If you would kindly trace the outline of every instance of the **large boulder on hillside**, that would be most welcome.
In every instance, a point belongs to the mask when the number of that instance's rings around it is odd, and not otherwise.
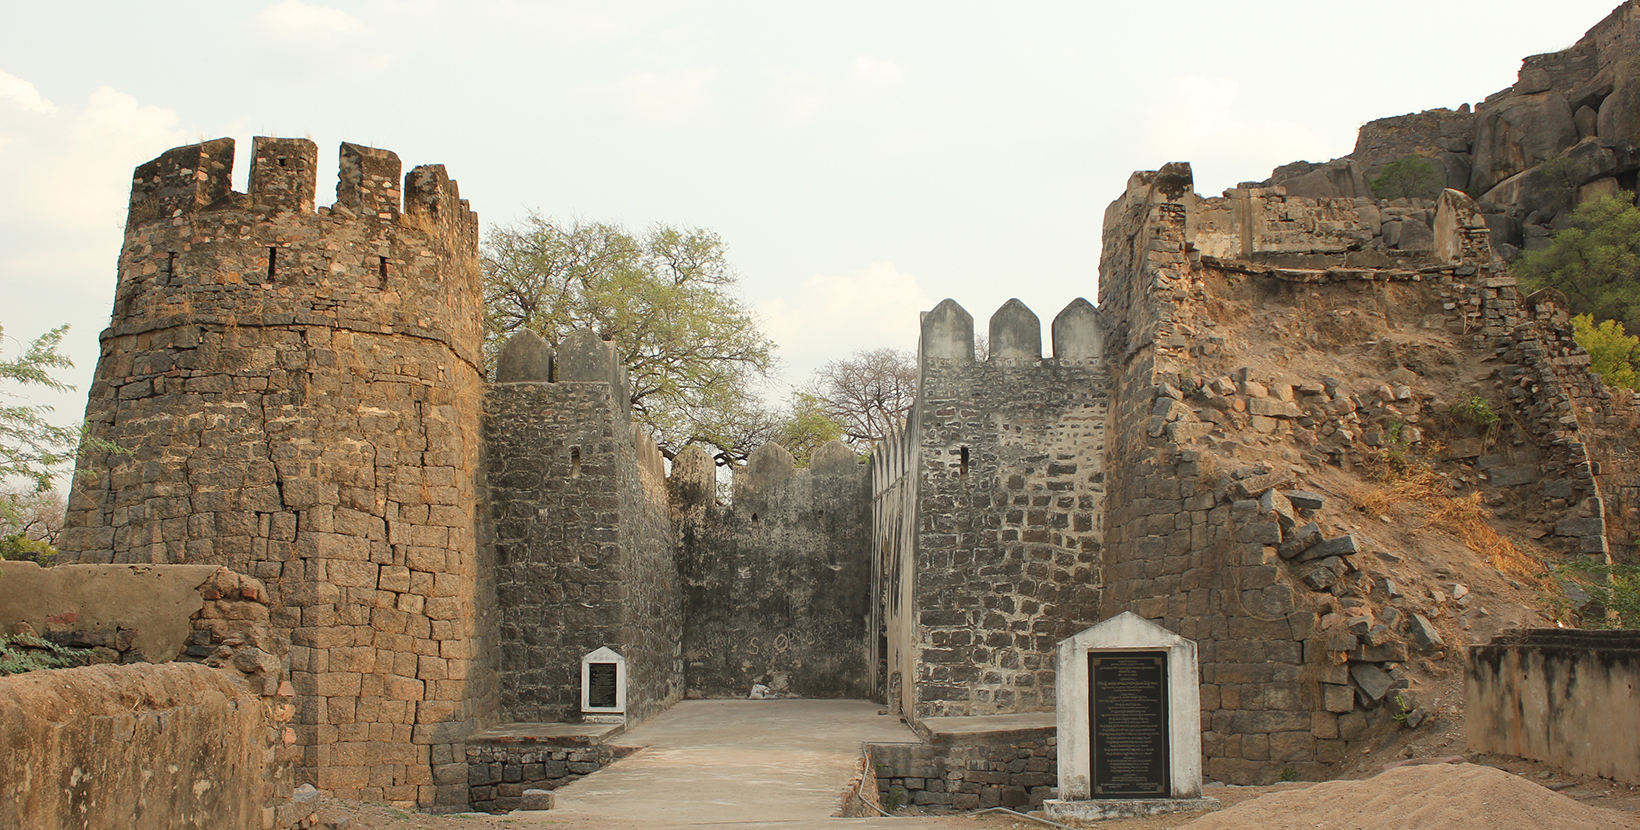
[[[1362,168],[1351,159],[1336,159],[1322,164],[1298,162],[1278,168],[1272,173],[1271,183],[1285,188],[1288,196],[1307,198],[1373,198]]]
[[[1471,174],[1467,190],[1472,193],[1485,193],[1507,178],[1537,165],[1576,143],[1578,136],[1572,110],[1566,98],[1558,92],[1549,91],[1525,95],[1509,94],[1477,109]]]
[[[1436,161],[1445,176],[1444,188],[1463,190],[1467,186],[1471,175],[1471,156],[1467,153],[1441,152],[1436,157]]]
[[[1586,185],[1615,177],[1640,168],[1640,151],[1630,142],[1588,138],[1564,153],[1507,179],[1484,194],[1483,200],[1518,208],[1525,214],[1539,212],[1546,220],[1575,206],[1580,199],[1580,190]],[[1590,195],[1603,191],[1597,187],[1589,190]]]
[[[1597,136],[1609,140],[1625,140],[1640,144],[1640,65],[1631,62],[1618,65],[1613,70],[1612,90],[1599,106],[1596,122]]]

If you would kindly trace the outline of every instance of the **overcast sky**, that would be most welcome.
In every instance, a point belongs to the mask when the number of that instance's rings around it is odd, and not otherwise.
[[[110,309],[131,169],[171,147],[225,135],[240,141],[235,187],[242,190],[252,135],[308,136],[320,144],[320,204],[333,199],[337,144],[348,140],[396,150],[406,166],[444,162],[486,225],[516,221],[529,210],[644,227],[655,221],[712,228],[725,238],[745,296],[780,346],[786,380],[799,382],[824,361],[874,346],[915,347],[917,312],[953,296],[974,314],[978,328],[1008,297],[1020,297],[1046,322],[1077,295],[1095,300],[1101,214],[1132,172],[1179,159],[1194,162],[1198,192],[1213,194],[1294,159],[1324,160],[1351,152],[1356,127],[1372,118],[1477,101],[1513,82],[1522,56],[1566,48],[1614,7],[1614,0],[1299,2],[823,2],[325,2],[54,2],[0,0],[0,318],[7,357],[48,327],[67,322],[77,395],[45,397],[65,423],[78,421]]]

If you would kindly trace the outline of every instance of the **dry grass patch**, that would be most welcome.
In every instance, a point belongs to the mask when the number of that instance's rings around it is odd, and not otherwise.
[[[1448,495],[1447,478],[1426,464],[1412,464],[1399,459],[1379,465],[1372,475],[1382,486],[1356,489],[1345,494],[1359,510],[1375,516],[1387,515],[1393,508],[1405,506],[1422,515],[1424,526],[1444,530],[1459,538],[1469,549],[1486,557],[1498,571],[1540,585],[1548,572],[1548,566],[1536,556],[1520,547],[1497,531],[1491,524],[1492,513],[1483,505],[1483,494],[1477,491],[1458,497]]]

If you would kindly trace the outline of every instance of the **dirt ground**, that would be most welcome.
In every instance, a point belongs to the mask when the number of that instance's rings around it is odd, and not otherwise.
[[[1286,827],[1370,829],[1377,826],[1373,819],[1374,804],[1386,813],[1391,826],[1462,830],[1471,826],[1500,830],[1619,830],[1640,827],[1640,788],[1603,779],[1568,776],[1553,767],[1521,759],[1479,755],[1468,757],[1469,764],[1430,764],[1435,758],[1404,759],[1386,776],[1382,767],[1359,771],[1356,778],[1327,783],[1293,782],[1262,786],[1210,786],[1204,793],[1222,802],[1219,814],[1185,813],[1098,822],[1098,830],[1162,830],[1197,827],[1203,830],[1237,827],[1279,830]],[[535,820],[477,814],[426,815],[380,805],[319,799],[320,828],[345,826],[349,830],[466,830],[552,826]],[[1044,825],[1003,814],[902,818],[908,830],[1030,830]],[[1290,796],[1319,786],[1337,788],[1333,798]],[[1416,820],[1409,815],[1418,808],[1426,811]],[[1494,775],[1493,770],[1509,773],[1509,777]]]

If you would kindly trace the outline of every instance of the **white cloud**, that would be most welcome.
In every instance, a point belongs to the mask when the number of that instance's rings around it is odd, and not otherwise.
[[[851,273],[836,275],[814,275],[783,295],[757,305],[766,332],[779,346],[789,383],[802,383],[814,369],[830,360],[848,357],[839,351],[839,344],[856,344],[858,348],[890,347],[908,350],[916,349],[919,313],[932,308],[937,303],[924,292],[915,276],[899,271],[892,262],[880,262]]]
[[[0,174],[14,184],[13,197],[0,204],[0,219],[54,233],[70,233],[118,227],[130,185],[130,171],[138,164],[171,147],[186,144],[197,138],[177,128],[178,116],[173,109],[142,105],[131,96],[104,85],[93,92],[81,108],[54,109],[48,117],[11,125],[10,138],[24,152],[0,154]]]
[[[0,101],[9,101],[26,112],[45,113],[49,114],[56,112],[57,108],[53,103],[42,98],[34,84],[0,70]]]
[[[307,41],[328,40],[365,34],[369,30],[358,18],[344,10],[306,3],[301,0],[283,0],[263,9],[257,16],[258,24],[264,32],[278,38]]]
[[[893,62],[862,55],[856,58],[853,64],[853,74],[856,79],[865,82],[883,84],[898,82],[904,76],[901,68]]]
[[[1175,160],[1190,160],[1197,169],[1198,191],[1208,195],[1236,182],[1204,183],[1201,170],[1233,170],[1241,179],[1262,178],[1276,165],[1303,158],[1321,162],[1331,157],[1339,146],[1348,147],[1354,131],[1344,138],[1324,135],[1302,122],[1280,118],[1263,118],[1248,115],[1240,103],[1241,83],[1233,78],[1193,75],[1171,78],[1166,95],[1149,112],[1144,151],[1147,166]]]
[[[710,69],[692,68],[664,73],[641,72],[631,74],[622,79],[617,90],[618,99],[627,114],[638,121],[649,123],[671,123],[690,118],[704,107],[708,98],[708,88],[716,74]]]

